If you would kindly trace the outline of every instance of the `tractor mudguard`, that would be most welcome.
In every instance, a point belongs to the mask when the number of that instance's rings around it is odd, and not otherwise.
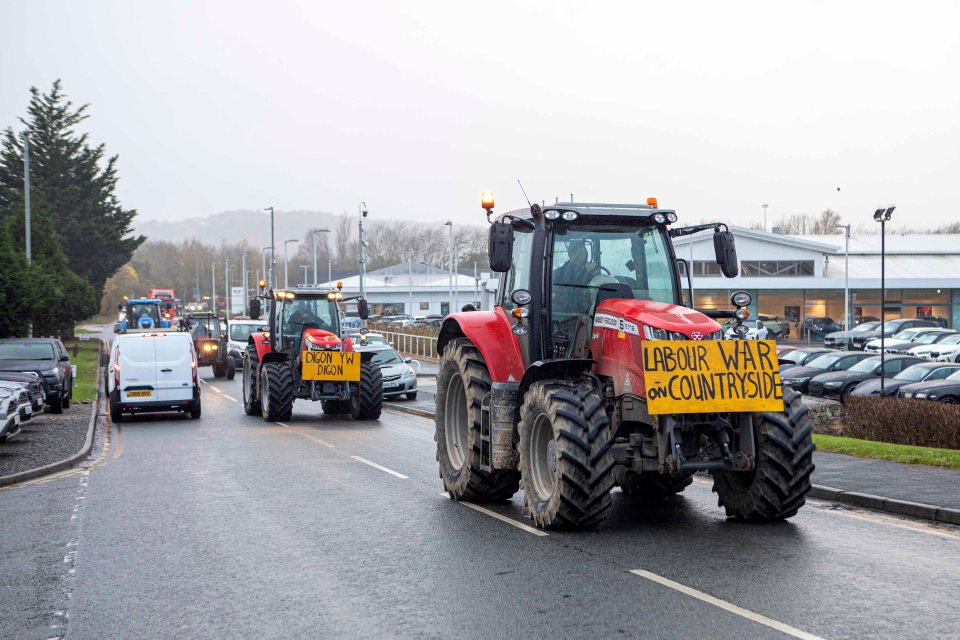
[[[266,356],[271,355],[270,340],[264,332],[258,332],[250,335],[248,342],[248,344],[253,344],[256,348],[258,362],[265,362]],[[279,359],[286,359],[285,356]],[[278,360],[278,358],[273,358],[273,360]],[[274,354],[278,356],[282,354]]]
[[[509,320],[500,306],[491,311],[480,311],[450,314],[445,319],[440,332],[437,345],[438,355],[442,355],[444,348],[450,341],[459,337],[466,337],[478,348],[483,356],[493,382],[517,382],[524,377],[524,367],[517,339],[512,333]]]

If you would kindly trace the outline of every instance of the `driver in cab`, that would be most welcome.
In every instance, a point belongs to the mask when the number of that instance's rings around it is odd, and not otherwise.
[[[284,338],[290,340],[293,345],[294,350],[299,350],[303,330],[307,328],[322,328],[321,324],[312,307],[308,302],[302,300],[297,302],[296,306],[286,323],[290,330],[284,330]]]
[[[568,260],[553,272],[554,300],[554,310],[566,314],[580,314],[587,313],[590,307],[593,293],[588,287],[593,277],[599,273],[598,265],[589,259],[585,240],[576,239],[566,242]]]

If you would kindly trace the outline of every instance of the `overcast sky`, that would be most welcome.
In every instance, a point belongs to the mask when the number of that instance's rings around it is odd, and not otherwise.
[[[960,220],[960,3],[954,2],[488,2],[270,2],[0,0],[0,127],[10,126],[25,110],[31,84],[45,89],[58,77],[75,103],[92,103],[87,130],[120,157],[120,198],[148,219],[182,219],[230,209],[268,207],[356,212],[359,200],[368,202],[371,218],[481,222],[480,192],[493,189],[501,211],[525,204],[515,179],[519,177],[532,199],[634,202],[653,196],[687,221],[718,218],[742,225],[762,218],[761,203],[768,203],[771,225],[778,215],[834,208],[853,223],[869,220],[875,206],[895,203],[897,222],[921,227]]]

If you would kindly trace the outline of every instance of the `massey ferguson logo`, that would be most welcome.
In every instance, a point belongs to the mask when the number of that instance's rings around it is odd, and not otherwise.
[[[696,331],[691,333],[691,338],[694,340],[702,340],[703,336],[704,335],[700,332],[696,332]]]

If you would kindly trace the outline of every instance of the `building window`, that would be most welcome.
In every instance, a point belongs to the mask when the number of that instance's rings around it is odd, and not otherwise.
[[[430,306],[430,302],[420,302],[419,304],[419,308],[421,311],[425,311],[429,310]]]
[[[741,261],[741,275],[748,277],[801,277],[814,275],[814,261],[810,260],[768,261]]]

